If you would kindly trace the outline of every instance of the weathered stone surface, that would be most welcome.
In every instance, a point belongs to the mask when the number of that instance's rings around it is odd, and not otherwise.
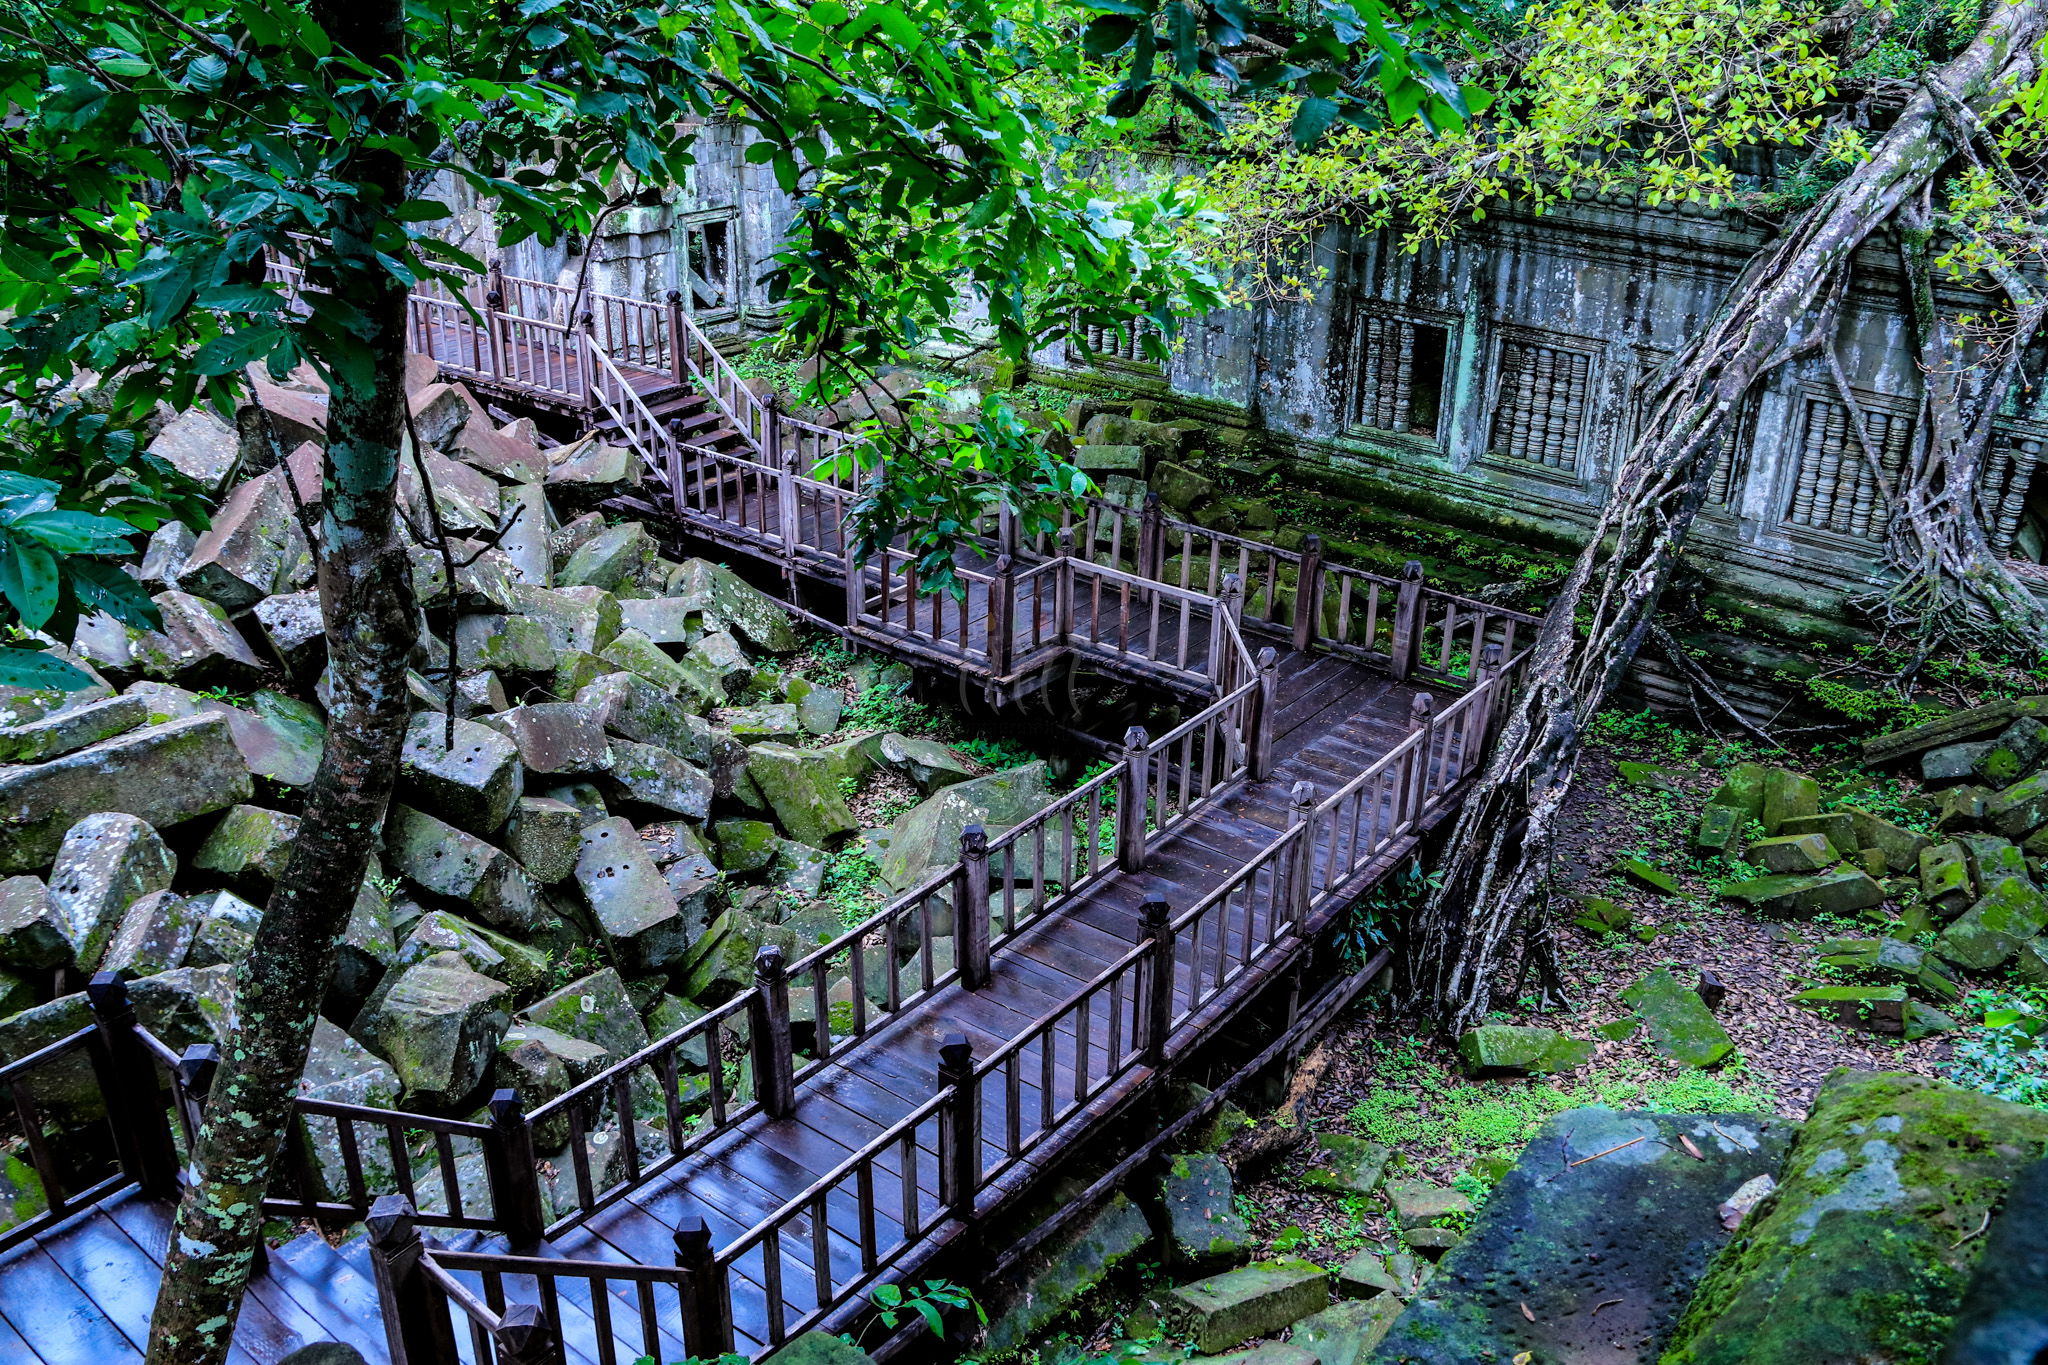
[[[612,644],[620,633],[620,609],[617,599],[608,592],[590,588],[568,589],[546,589],[517,584],[510,589],[510,601],[504,605],[515,615],[539,627],[549,646],[555,651],[576,650],[597,654]]]
[[[1957,1310],[1944,1365],[2009,1365],[2016,1360],[2037,1359],[2048,1346],[2048,1245],[2040,1231],[2048,1222],[2048,1160],[2039,1160],[2024,1168],[2011,1183],[2002,1208],[1987,1230],[1982,1253]]]
[[[1900,1359],[1929,1347],[1916,1324],[1943,1321],[1954,1313],[1979,1246],[1976,1238],[2013,1178],[2048,1145],[2048,1113],[1917,1076],[1837,1071],[1823,1083],[1810,1114],[1783,1166],[1775,1195],[1748,1218],[1706,1274],[1662,1358],[1673,1365],[1805,1365],[1815,1361]]]
[[[138,576],[147,590],[160,591],[178,586],[178,578],[196,542],[195,534],[180,521],[169,521],[152,533],[146,545]]]
[[[716,680],[726,699],[735,703],[743,699],[754,678],[754,666],[735,637],[724,630],[705,634],[684,654],[684,662],[699,672]],[[791,721],[794,726],[794,714],[792,709]]]
[[[1473,1211],[1470,1199],[1458,1191],[1417,1179],[1387,1181],[1385,1190],[1396,1224],[1405,1232],[1420,1228],[1445,1225]]]
[[[576,703],[588,709],[604,730],[628,740],[656,746],[690,759],[695,744],[691,713],[677,699],[637,674],[629,672],[611,672],[591,682],[575,693]]]
[[[230,611],[242,611],[276,592],[289,590],[300,561],[308,556],[307,545],[287,492],[282,471],[274,471],[241,484],[213,516],[211,527],[198,537],[177,580],[179,589],[209,600]]]
[[[610,1058],[602,1046],[531,1022],[515,1023],[501,1039],[493,1073],[493,1086],[513,1088],[529,1113],[603,1070]],[[536,1146],[543,1151],[558,1151],[570,1141],[570,1126],[566,1112],[543,1119],[534,1128]]]
[[[397,1071],[328,1019],[318,1017],[297,1092],[300,1097],[315,1101],[389,1109],[397,1106],[402,1086]],[[288,1141],[300,1143],[319,1182],[321,1196],[335,1201],[350,1198],[349,1166],[335,1118],[301,1114],[295,1122]],[[357,1142],[354,1153],[364,1181],[373,1189],[393,1187],[395,1182],[388,1142]]]
[[[301,822],[297,816],[247,805],[237,805],[222,815],[193,857],[192,867],[222,874],[229,879],[256,885],[275,881],[283,873]]]
[[[2032,875],[2025,856],[2020,849],[2009,841],[1993,835],[1979,834],[1963,834],[1955,840],[1963,848],[1973,882],[1987,891],[2004,878],[2013,877],[2028,880]]]
[[[755,954],[764,941],[768,926],[737,906],[723,911],[689,947],[676,974],[682,996],[706,1007],[721,1004],[753,983]]]
[[[890,733],[882,735],[875,750],[884,765],[906,776],[925,794],[971,779],[974,775],[973,765],[950,747],[936,741]]]
[[[1920,770],[1923,780],[1931,783],[1956,781],[1976,776],[1981,760],[1995,747],[1994,741],[1988,739],[1945,746],[1927,751],[1920,758]]]
[[[1312,1353],[1320,1365],[1359,1365],[1385,1337],[1401,1311],[1401,1304],[1390,1295],[1379,1298],[1358,1298],[1339,1303],[1296,1323],[1289,1343]]]
[[[627,522],[603,530],[575,550],[557,577],[560,586],[590,586],[612,591],[633,579],[656,557],[657,547],[644,526],[637,522]]]
[[[549,968],[543,953],[446,911],[430,911],[413,926],[405,941],[397,947],[393,966],[402,969],[449,952],[460,956],[471,969],[505,984],[521,995],[543,984]]]
[[[793,653],[800,644],[787,609],[773,598],[755,588],[728,569],[701,559],[686,560],[671,579],[668,591],[673,595],[700,599],[706,603],[705,612],[710,621],[739,635],[750,645],[774,654]]]
[[[500,1039],[509,1025],[510,987],[471,969],[459,954],[442,953],[405,969],[354,1025],[353,1033],[391,1064],[405,1090],[405,1103],[444,1111],[460,1104],[483,1080]]]
[[[960,835],[968,824],[980,823],[992,840],[1029,817],[1053,799],[1044,762],[1035,762],[944,788],[898,818],[892,825],[888,850],[879,861],[881,877],[891,887],[901,891],[919,883],[936,868],[958,860]],[[1019,879],[1028,878],[1027,868],[1018,867]]]
[[[199,917],[199,925],[187,953],[188,965],[198,968],[237,965],[248,955],[261,917],[261,908],[231,892],[223,891],[198,898],[193,910]]]
[[[581,851],[581,832],[587,823],[582,813],[568,803],[545,797],[522,797],[516,804],[507,831],[507,849],[533,880],[545,884],[564,880],[572,874]]]
[[[1695,992],[1682,985],[1668,968],[1659,968],[1624,990],[1620,997],[1650,1029],[1652,1046],[1662,1055],[1690,1066],[1707,1068],[1723,1060],[1735,1050],[1727,1033]]]
[[[1716,1253],[1730,1240],[1717,1209],[1730,1193],[1755,1176],[1777,1171],[1797,1125],[1749,1114],[1671,1115],[1580,1108],[1550,1118],[1495,1188],[1460,1244],[1451,1249],[1371,1358],[1386,1365],[1465,1365],[1484,1360],[1507,1361],[1527,1351],[1535,1361],[1651,1361]],[[1587,1309],[1605,1302],[1597,1317]]]
[[[2000,699],[1984,705],[1955,712],[1915,726],[1863,740],[1865,762],[1876,763],[1890,762],[1945,744],[1953,743],[1999,732],[2020,714],[2019,704],[2012,699]]]
[[[657,644],[692,645],[706,630],[702,616],[709,603],[699,597],[662,596],[621,601],[623,626],[639,631]]]
[[[1250,1229],[1236,1207],[1230,1170],[1217,1156],[1200,1153],[1175,1155],[1161,1179],[1160,1197],[1167,1221],[1166,1234],[1172,1258],[1183,1265],[1216,1268],[1246,1259],[1252,1241]]]
[[[1792,1000],[1795,1005],[1826,1017],[1842,1027],[1895,1036],[1904,1032],[1905,990],[1897,986],[1829,986],[1805,990],[1794,994]]]
[[[1712,856],[1733,851],[1740,845],[1740,834],[1743,817],[1741,812],[1734,807],[1709,803],[1703,807],[1694,836],[1694,851],[1703,856]]]
[[[788,742],[800,739],[805,733],[796,706],[788,703],[776,703],[767,705],[740,707],[721,713],[722,722],[735,738],[749,745],[762,742]]]
[[[551,672],[555,669],[557,652],[541,622],[522,616],[476,614],[461,616],[456,623],[455,646],[463,665],[514,673]]]
[[[49,878],[48,899],[55,921],[71,946],[75,962],[86,971],[98,965],[106,945],[130,905],[141,896],[170,887],[177,860],[148,823],[124,813],[86,815],[67,831]]]
[[[1838,861],[1837,847],[1824,835],[1817,832],[1776,836],[1755,841],[1746,846],[1743,856],[1746,861],[1777,874],[1803,874],[1819,871]]]
[[[82,1122],[105,1114],[104,1100],[93,1075],[88,1054],[77,1049],[50,1064],[33,1069],[18,1082],[41,1110],[67,1122]],[[94,1023],[94,1017],[82,990],[0,1017],[0,1065],[11,1064]]]
[[[664,748],[615,738],[610,745],[610,761],[602,774],[618,799],[656,808],[666,813],[699,820],[707,819],[714,790],[710,777]]]
[[[1970,903],[1974,895],[1966,854],[1959,843],[1950,842],[1927,847],[1920,852],[1918,864],[1923,898],[1937,913],[1949,916],[1960,914]]]
[[[1572,922],[1598,937],[1627,931],[1633,919],[1632,910],[1626,905],[1605,897],[1582,896],[1577,899],[1583,910]]]
[[[711,825],[711,834],[716,846],[718,866],[726,872],[740,874],[763,870],[772,863],[776,851],[777,837],[774,827],[766,822],[740,819],[724,819]]]
[[[1082,442],[1074,445],[1070,457],[1076,467],[1098,477],[1111,474],[1123,474],[1129,476],[1142,476],[1145,468],[1145,454],[1143,448],[1134,444],[1113,444]]]
[[[859,828],[839,787],[833,764],[815,752],[777,744],[761,744],[750,747],[747,770],[787,834],[802,843],[820,847]]]
[[[281,667],[288,673],[303,680],[316,676],[326,663],[325,629],[317,591],[270,595],[257,603],[251,615],[264,642]]]
[[[38,718],[21,725],[0,729],[0,763],[39,763],[128,732],[149,722],[150,712],[145,698],[124,695],[104,698]]]
[[[1278,1259],[1259,1262],[1174,1289],[1168,1297],[1174,1329],[1194,1341],[1197,1351],[1212,1354],[1229,1349],[1250,1338],[1272,1334],[1328,1306],[1330,1295],[1328,1272],[1313,1263],[1297,1259]]]
[[[460,719],[453,720],[453,746],[448,746],[449,722],[446,717],[423,713],[410,723],[402,750],[398,792],[402,799],[478,836],[488,836],[503,825],[523,791],[522,751],[509,736],[486,724]]]
[[[1922,852],[1933,845],[1933,840],[1926,835],[1899,825],[1890,820],[1858,807],[1846,807],[1845,811],[1853,820],[1857,848],[1877,848],[1884,854],[1887,870],[1893,873],[1911,872],[1918,867]]]
[[[1772,876],[1724,885],[1719,894],[1744,903],[1771,917],[1807,919],[1819,914],[1847,915],[1882,904],[1885,898],[1884,887],[1860,869],[1842,866],[1824,874]]]
[[[806,733],[820,736],[829,735],[839,728],[845,708],[845,694],[837,688],[812,685],[803,679],[790,678],[787,687],[790,701],[796,706],[799,722]]]
[[[696,826],[679,821],[645,826],[640,831],[641,840],[658,866],[678,869],[682,875],[693,878],[705,877],[716,878],[719,874],[718,864],[712,859],[709,844]]]
[[[386,856],[391,868],[433,894],[465,902],[478,920],[496,927],[515,931],[534,927],[539,923],[538,907],[523,870],[503,851],[457,828],[413,808],[395,803],[387,819]]]
[[[1744,820],[1754,819],[1761,821],[1764,808],[1764,794],[1767,770],[1763,765],[1742,762],[1726,771],[1722,785],[1709,797],[1709,803],[1738,811]]]
[[[183,966],[200,926],[199,905],[167,889],[146,894],[130,905],[110,940],[99,968],[129,978],[153,975]]]
[[[1120,1265],[1149,1245],[1152,1234],[1141,1209],[1120,1192],[1076,1231],[1056,1244],[1045,1268],[1026,1282],[1011,1309],[990,1325],[984,1349],[991,1354],[1017,1349],[1031,1341],[1073,1302],[1108,1277]]]
[[[544,490],[538,483],[520,482],[501,491],[499,508],[500,518],[508,524],[498,543],[510,563],[517,580],[530,586],[546,588],[553,585],[551,553],[549,547],[550,515]]]
[[[1571,1039],[1555,1029],[1507,1025],[1482,1025],[1458,1037],[1457,1050],[1469,1073],[1476,1076],[1537,1075],[1573,1069],[1591,1059],[1592,1043]]]
[[[2048,821],[2048,770],[2023,779],[1996,793],[1985,803],[1985,818],[1996,832],[2011,840],[2018,841]]]
[[[1314,1142],[1321,1160],[1302,1175],[1303,1184],[1337,1194],[1369,1195],[1378,1189],[1390,1156],[1389,1149],[1381,1144],[1344,1134],[1315,1133]]]
[[[0,967],[36,971],[67,965],[72,960],[73,950],[41,879],[33,876],[14,876],[0,882]]]
[[[247,708],[233,707],[212,698],[200,698],[197,704],[201,713],[216,713],[226,717],[236,748],[251,773],[287,786],[302,787],[310,784],[317,772],[325,741],[325,725],[315,708],[277,692],[265,690],[254,693]]]
[[[692,928],[680,915],[675,898],[627,820],[615,817],[592,825],[580,832],[581,847],[574,875],[592,914],[620,959],[634,972],[662,970],[677,961],[690,944]]]
[[[544,775],[585,774],[602,771],[610,760],[610,748],[597,712],[592,706],[572,702],[525,705],[480,718],[477,723],[496,731],[515,745],[518,760],[531,772]]]
[[[606,968],[573,982],[522,1011],[523,1020],[596,1045],[604,1049],[607,1065],[622,1060],[648,1045],[648,1034],[623,980],[614,969]]]
[[[1989,971],[2011,960],[2021,945],[2048,927],[2048,898],[2023,877],[2006,876],[1990,887],[1971,907],[1942,930],[1934,950],[1951,963],[1970,971]]]
[[[659,646],[635,630],[621,630],[616,638],[599,651],[601,657],[614,668],[621,668],[636,674],[673,696],[679,696],[700,707],[716,704],[723,695],[713,678],[672,658]]]
[[[147,452],[163,459],[211,494],[218,494],[236,466],[239,447],[239,433],[215,412],[203,405],[194,405],[173,417],[148,444]]]
[[[1819,945],[1820,960],[1828,965],[1867,972],[1913,986],[1941,999],[1953,1000],[1959,992],[1953,974],[1943,962],[1918,946],[1893,938],[1831,939]]]
[[[1819,789],[1817,781],[1782,768],[1771,768],[1764,775],[1761,820],[1766,835],[1776,835],[1785,820],[1796,817],[1812,815],[1818,812]]]
[[[641,473],[639,458],[627,447],[603,443],[595,434],[546,452],[550,464],[544,479],[551,497],[570,509],[591,507],[627,492],[639,484]]]
[[[218,605],[195,596],[174,590],[160,593],[151,599],[158,607],[163,623],[162,631],[138,631],[132,642],[134,664],[147,676],[195,687],[218,685],[240,688],[259,679],[264,665]]]

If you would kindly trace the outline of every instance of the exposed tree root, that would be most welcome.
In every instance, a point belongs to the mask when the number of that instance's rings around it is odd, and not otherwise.
[[[1933,91],[1957,106],[1987,110],[2034,78],[2047,15],[2034,0],[2004,0],[1966,51],[1923,78],[1922,86],[1866,160],[1749,263],[1712,323],[1675,357],[1649,397],[1640,434],[1614,478],[1612,494],[1580,555],[1547,610],[1520,690],[1487,765],[1462,810],[1441,864],[1441,879],[1416,926],[1407,982],[1408,999],[1455,1032],[1484,1019],[1512,941],[1526,938],[1540,970],[1549,940],[1542,928],[1555,827],[1588,721],[1610,695],[1641,645],[1690,526],[1704,501],[1720,435],[1743,398],[1780,363],[1827,347],[1853,253],[1883,224],[1917,203],[1952,154],[1949,127]]]

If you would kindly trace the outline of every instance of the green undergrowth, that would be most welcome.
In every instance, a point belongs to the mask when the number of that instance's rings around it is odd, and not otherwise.
[[[1713,1075],[1692,1070],[1664,1076],[1633,1060],[1593,1073],[1542,1080],[1468,1080],[1449,1065],[1443,1053],[1414,1038],[1374,1042],[1371,1069],[1377,1083],[1373,1093],[1353,1106],[1347,1117],[1355,1134],[1395,1149],[1414,1170],[1456,1169],[1487,1156],[1515,1157],[1547,1119],[1569,1109],[1591,1107],[1680,1113],[1771,1112],[1768,1099],[1745,1088],[1739,1065]]]

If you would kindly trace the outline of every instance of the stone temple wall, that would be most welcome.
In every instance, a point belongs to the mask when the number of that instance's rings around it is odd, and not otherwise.
[[[1332,231],[1315,245],[1323,277],[1311,298],[1219,313],[1192,324],[1167,368],[1119,358],[1113,337],[1091,367],[1063,347],[1036,358],[1072,382],[1178,400],[1209,420],[1242,427],[1245,440],[1352,477],[1424,513],[1572,543],[1581,541],[1632,438],[1640,394],[1667,358],[1700,328],[1763,239],[1729,214],[1663,211],[1585,200],[1539,217],[1503,212],[1440,247],[1407,254],[1393,235]],[[1885,501],[1822,360],[1783,366],[1738,416],[1692,544],[1701,569],[1734,590],[1828,617],[1871,579],[1881,557]],[[1845,305],[1839,353],[1889,480],[1897,472],[1919,416],[1920,381],[1889,252],[1874,247],[1857,265],[1858,286]],[[2001,424],[1992,472],[1994,541],[2013,559],[2039,562],[2048,521],[2048,477],[2031,509],[2028,486],[2048,428],[2016,414]]]

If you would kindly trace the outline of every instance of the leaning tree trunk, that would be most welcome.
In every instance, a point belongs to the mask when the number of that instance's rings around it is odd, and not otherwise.
[[[372,226],[403,198],[402,167],[393,155],[364,151],[357,198],[338,200],[334,241],[351,255],[326,285],[361,310],[374,379],[365,386],[350,381],[346,369],[333,370],[323,475],[318,585],[332,664],[333,695],[323,757],[305,805],[288,866],[276,885],[235,981],[240,1029],[230,1041],[210,1093],[195,1155],[195,1177],[179,1207],[150,1333],[149,1365],[207,1365],[224,1361],[261,1237],[262,1207],[341,935],[349,920],[391,795],[409,711],[404,669],[417,634],[407,555],[396,533],[395,488],[405,411],[405,289],[374,259]],[[403,50],[403,10],[396,0],[315,0],[314,18],[338,44],[379,68]]]
[[[1640,434],[1614,479],[1612,492],[1584,549],[1549,606],[1512,711],[1454,829],[1441,864],[1441,878],[1410,938],[1409,999],[1455,1032],[1484,1020],[1508,947],[1521,931],[1546,981],[1553,978],[1544,895],[1556,824],[1588,720],[1609,696],[1636,654],[1699,506],[1730,416],[1759,379],[1788,359],[1830,344],[1853,252],[1904,205],[1913,203],[1952,154],[1937,97],[1980,113],[2034,77],[2037,44],[2048,29],[2038,0],[2002,0],[1968,50],[1932,73],[1867,160],[1798,219],[1746,268],[1711,325],[1676,356],[1647,404]]]

